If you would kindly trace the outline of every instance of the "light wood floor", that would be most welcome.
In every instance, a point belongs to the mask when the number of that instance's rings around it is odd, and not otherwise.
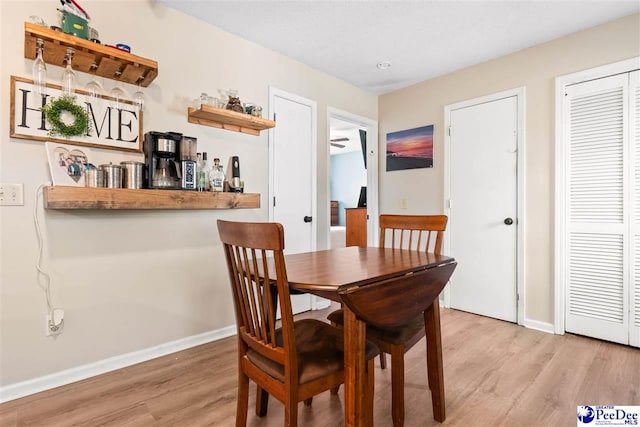
[[[427,383],[424,340],[406,354],[406,427],[427,426],[576,426],[576,405],[591,404],[640,405],[640,350],[573,335],[557,336],[531,330],[512,324],[459,311],[442,309],[443,349],[447,419],[442,425],[433,420]],[[0,426],[234,426],[236,379],[235,336],[79,382],[0,405]],[[338,396],[323,393],[315,398],[310,408],[300,404],[299,425],[303,427],[342,427],[344,396],[342,387]],[[381,370],[376,366],[375,426],[391,426],[390,401],[390,369]],[[253,412],[254,389],[252,388],[248,426],[263,427],[282,426],[282,404],[271,398],[268,416],[260,420]],[[313,312],[312,317],[325,318],[328,310]]]

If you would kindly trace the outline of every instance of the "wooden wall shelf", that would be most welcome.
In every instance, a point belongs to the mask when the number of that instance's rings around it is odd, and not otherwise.
[[[219,209],[260,208],[260,194],[254,193],[249,194],[239,193],[213,192],[202,192],[178,190],[128,189],[93,188],[64,186],[46,186],[44,190],[44,208],[49,209],[104,209],[108,210],[125,209],[147,210],[152,209]]]
[[[71,46],[75,50],[71,63],[74,70],[136,85],[141,77],[140,85],[147,88],[158,75],[158,65],[156,61],[134,55],[122,50],[99,44],[71,35],[30,23],[25,22],[25,31],[24,54],[25,58],[36,59],[36,42],[38,38],[44,41],[43,59],[45,63],[65,67],[65,57],[67,48]]]
[[[188,119],[189,123],[204,125],[254,135],[260,135],[260,131],[275,127],[275,122],[270,120],[228,110],[205,105],[201,105],[198,109],[192,108],[188,108]]]

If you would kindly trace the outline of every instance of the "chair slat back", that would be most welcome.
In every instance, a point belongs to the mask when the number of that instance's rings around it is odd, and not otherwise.
[[[283,364],[291,357],[295,357],[295,351],[287,351],[295,347],[290,297],[283,255],[284,245],[284,228],[278,223],[247,223],[218,220],[218,229],[224,248],[232,289],[238,330],[238,334],[246,345],[277,362]],[[276,309],[279,300],[282,328],[282,341],[278,342],[276,331]]]
[[[443,234],[447,224],[448,218],[446,215],[392,215],[384,214],[379,216],[380,232],[379,246],[396,248],[409,249],[440,254],[442,244]]]

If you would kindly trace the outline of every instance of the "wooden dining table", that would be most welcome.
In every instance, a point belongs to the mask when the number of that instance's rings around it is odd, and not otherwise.
[[[386,328],[404,324],[424,312],[427,347],[428,380],[431,391],[434,417],[439,422],[446,420],[439,306],[438,297],[456,267],[455,259],[447,256],[410,250],[372,247],[347,247],[304,253],[285,255],[285,261],[290,288],[330,299],[342,303],[344,308],[345,388],[345,426],[365,427],[373,415],[365,413],[367,406],[364,400],[366,376],[365,349],[366,323]]]

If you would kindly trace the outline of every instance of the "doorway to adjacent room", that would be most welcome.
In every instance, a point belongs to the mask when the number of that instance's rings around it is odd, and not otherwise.
[[[377,233],[378,199],[377,195],[378,171],[377,165],[378,159],[378,151],[377,122],[346,112],[329,107],[327,120],[328,126],[328,185],[329,191],[327,203],[328,219],[328,247],[333,248],[345,246],[346,232],[346,209],[361,207],[367,210],[366,232],[368,245],[376,245],[378,232]]]

